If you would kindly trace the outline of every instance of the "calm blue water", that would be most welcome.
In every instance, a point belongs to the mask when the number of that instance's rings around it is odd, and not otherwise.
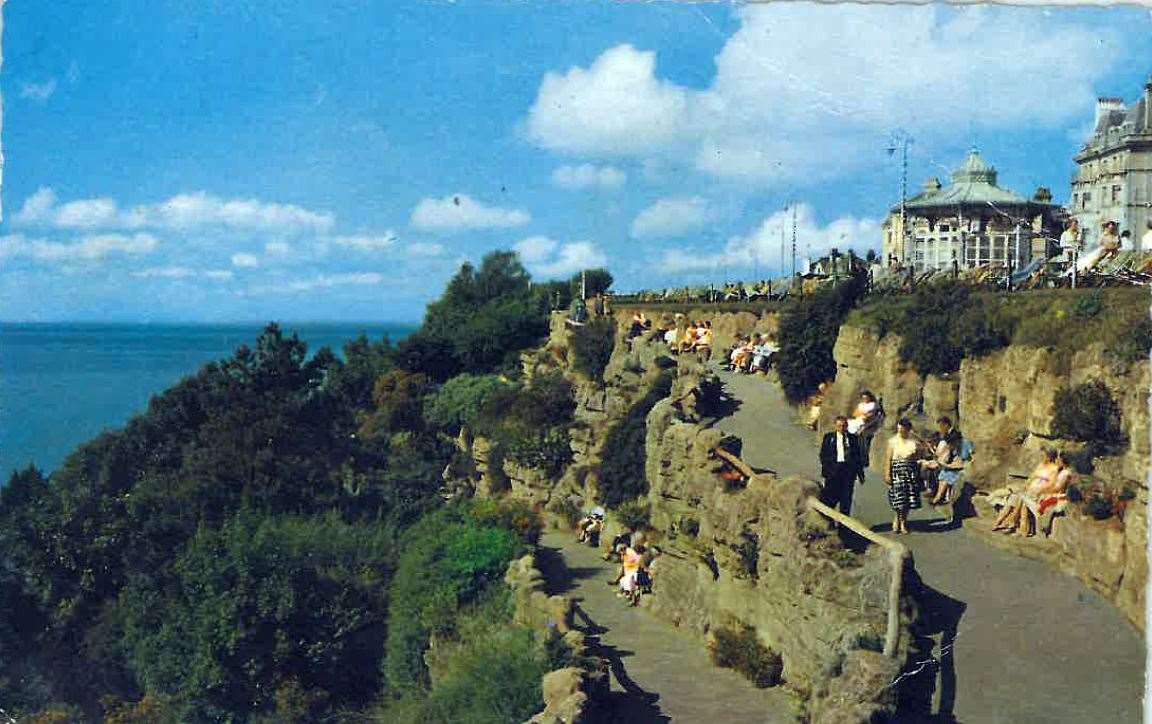
[[[150,397],[197,370],[203,363],[229,356],[241,344],[252,346],[263,325],[194,326],[190,325],[20,324],[0,324],[0,486],[7,481],[10,471],[32,462],[48,472],[56,468],[74,447],[106,429],[122,426],[133,414],[145,410]],[[408,326],[381,324],[283,324],[285,332],[296,331],[312,352],[326,345],[338,354],[344,343],[364,332],[374,341],[387,334],[394,342],[414,330]]]

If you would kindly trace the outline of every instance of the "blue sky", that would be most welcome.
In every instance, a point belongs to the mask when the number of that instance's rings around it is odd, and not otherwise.
[[[1152,69],[1152,16],[1147,9],[1040,9],[575,2],[237,2],[177,0],[149,2],[10,2],[4,8],[4,219],[0,227],[0,319],[155,321],[369,320],[414,321],[460,263],[495,248],[517,248],[536,277],[565,276],[587,263],[611,267],[622,290],[775,274],[784,205],[797,202],[802,249],[878,247],[878,223],[898,195],[899,166],[883,151],[897,128],[912,134],[910,183],[915,190],[927,175],[945,176],[974,142],[1001,173],[1001,184],[1026,194],[1045,184],[1065,200],[1074,153],[1091,123],[1096,95],[1136,96]]]

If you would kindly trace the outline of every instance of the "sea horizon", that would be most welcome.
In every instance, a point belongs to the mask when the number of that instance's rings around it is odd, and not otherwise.
[[[210,362],[230,356],[241,344],[251,345],[269,322],[89,321],[61,322],[0,322],[0,485],[4,485],[12,472],[32,464],[47,472],[55,470],[76,447],[107,430],[121,427],[134,415],[146,409],[149,400]],[[297,334],[312,354],[325,345],[339,356],[344,343],[364,334],[374,341],[386,336],[394,343],[416,330],[419,323],[316,321],[276,321],[284,332]]]

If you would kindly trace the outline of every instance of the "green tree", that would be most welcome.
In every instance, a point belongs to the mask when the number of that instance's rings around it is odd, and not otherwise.
[[[570,280],[571,296],[576,297],[580,295],[583,287],[587,297],[593,297],[599,293],[606,292],[611,288],[614,278],[608,270],[603,268],[592,268],[575,273]]]
[[[146,689],[172,696],[186,711],[187,718],[219,720],[274,708],[273,694],[281,683],[294,681],[306,691],[318,691],[332,704],[365,704],[379,687],[379,661],[384,647],[388,588],[393,559],[389,532],[377,526],[343,523],[333,518],[263,517],[244,512],[219,530],[201,530],[172,566],[173,578],[159,590],[147,579],[134,578],[121,594],[118,606],[129,663]]]

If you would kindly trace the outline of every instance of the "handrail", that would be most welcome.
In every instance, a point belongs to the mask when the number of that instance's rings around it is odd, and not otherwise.
[[[888,599],[887,626],[883,655],[891,657],[896,654],[900,633],[900,601],[906,562],[910,557],[908,549],[902,544],[879,535],[856,519],[832,508],[821,502],[815,497],[810,497],[808,502],[810,508],[875,544],[882,546],[888,553],[892,571]]]
[[[728,451],[718,447],[711,451],[718,457],[726,461],[750,479],[756,474],[753,468],[740,458]]]
[[[892,569],[888,595],[887,623],[883,655],[891,657],[896,656],[900,635],[900,602],[906,563],[910,558],[909,550],[902,543],[881,536],[856,519],[826,505],[813,495],[808,500],[809,508],[843,526],[872,543],[879,545],[887,551]],[[722,448],[718,447],[712,450],[713,454],[728,462],[750,478],[755,474],[754,470],[741,458]]]

